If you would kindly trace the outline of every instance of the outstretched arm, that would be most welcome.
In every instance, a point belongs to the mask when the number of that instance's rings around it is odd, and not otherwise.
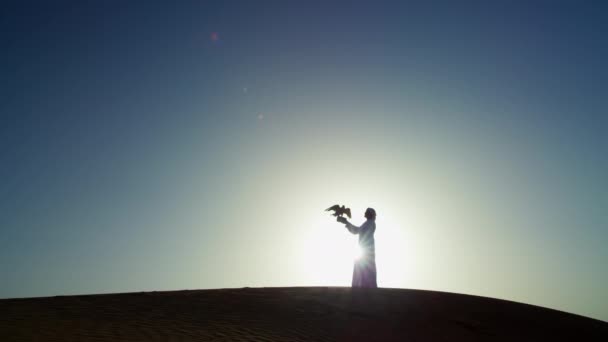
[[[360,231],[361,227],[358,227],[350,223],[346,218],[342,217],[338,217],[337,220],[337,221],[345,224],[347,229],[353,234],[358,234]]]
[[[353,234],[359,234],[361,227],[358,227],[354,225],[347,221],[346,224],[346,228]]]

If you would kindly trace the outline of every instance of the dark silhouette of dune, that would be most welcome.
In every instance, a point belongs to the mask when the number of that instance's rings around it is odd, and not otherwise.
[[[0,341],[340,341],[608,341],[608,323],[577,315],[535,306],[490,298],[439,292],[397,289],[357,289],[333,287],[303,287],[299,288],[256,288],[133,293],[98,295],[66,296],[0,300]]]

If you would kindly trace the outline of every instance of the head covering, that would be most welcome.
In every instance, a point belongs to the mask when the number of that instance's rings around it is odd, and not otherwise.
[[[365,213],[365,217],[369,219],[375,219],[376,217],[376,211],[372,208],[367,208],[366,212]]]

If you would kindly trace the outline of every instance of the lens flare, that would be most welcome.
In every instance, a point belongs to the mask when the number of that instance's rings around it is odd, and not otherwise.
[[[354,248],[353,249],[352,254],[353,258],[355,261],[360,259],[365,256],[365,251],[359,246],[358,245]]]

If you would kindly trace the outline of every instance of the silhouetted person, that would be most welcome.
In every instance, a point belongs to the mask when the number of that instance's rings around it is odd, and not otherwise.
[[[352,287],[356,287],[377,288],[375,256],[375,248],[374,235],[376,228],[375,220],[376,216],[375,210],[371,208],[368,208],[365,213],[365,217],[367,220],[359,227],[352,224],[344,217],[338,217],[337,221],[345,224],[347,229],[353,234],[359,234],[359,244],[362,252],[360,257],[355,261],[352,282]]]

